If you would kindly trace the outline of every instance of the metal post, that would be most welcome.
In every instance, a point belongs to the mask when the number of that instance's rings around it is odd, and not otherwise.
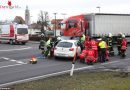
[[[55,26],[54,35],[56,38],[56,14],[58,13],[54,13],[55,17]]]
[[[99,14],[100,12],[100,8],[102,7],[99,6],[95,7],[99,9]]]

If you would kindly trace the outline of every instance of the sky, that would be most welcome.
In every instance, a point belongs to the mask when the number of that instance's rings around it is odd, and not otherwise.
[[[38,19],[38,15],[41,10],[43,11],[47,11],[49,14],[50,19],[54,19],[54,14],[52,13],[57,13],[56,18],[66,18],[70,16],[75,15],[91,13],[97,13],[99,12],[99,8],[97,8],[99,5],[100,9],[100,13],[117,13],[126,14],[130,14],[130,0],[0,0],[0,20],[13,20],[15,16],[22,16],[24,20],[25,16],[25,10],[27,5],[30,11],[31,18],[31,22],[36,22]],[[4,6],[8,6],[8,1],[11,1],[12,5],[13,6],[17,6],[20,8],[16,8],[16,7],[12,9],[6,8],[1,7]],[[67,15],[62,15],[64,13]]]

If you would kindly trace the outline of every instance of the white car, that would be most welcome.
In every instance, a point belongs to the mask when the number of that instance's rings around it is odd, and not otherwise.
[[[79,47],[77,44],[78,41],[76,40],[63,40],[59,42],[56,46],[54,50],[54,57],[62,57],[73,58],[75,54],[76,53],[76,56],[76,57],[80,55],[81,51],[80,45]],[[76,51],[76,47],[77,49],[77,53]]]

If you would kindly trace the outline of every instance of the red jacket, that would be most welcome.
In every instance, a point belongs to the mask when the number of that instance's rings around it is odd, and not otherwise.
[[[93,50],[97,50],[98,48],[98,44],[95,40],[91,40],[90,42],[90,46],[91,46]]]
[[[90,57],[94,57],[95,55],[95,51],[92,49],[88,49],[90,50],[86,50],[86,56]]]
[[[124,37],[121,41],[121,49],[126,49],[127,43],[127,41]]]

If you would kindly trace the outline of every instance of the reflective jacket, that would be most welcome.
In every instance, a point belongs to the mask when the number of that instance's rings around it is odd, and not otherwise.
[[[122,38],[121,36],[118,36],[117,41],[117,46],[121,46],[121,42]]]
[[[49,47],[50,47],[51,43],[51,40],[50,39],[46,42],[46,46]]]
[[[108,39],[107,43],[108,47],[112,47],[112,38],[108,38]]]
[[[83,34],[81,38],[81,42],[83,43],[85,41],[86,37],[84,34]]]
[[[106,48],[107,45],[105,41],[103,41],[99,42],[99,45],[98,45],[101,49]]]

